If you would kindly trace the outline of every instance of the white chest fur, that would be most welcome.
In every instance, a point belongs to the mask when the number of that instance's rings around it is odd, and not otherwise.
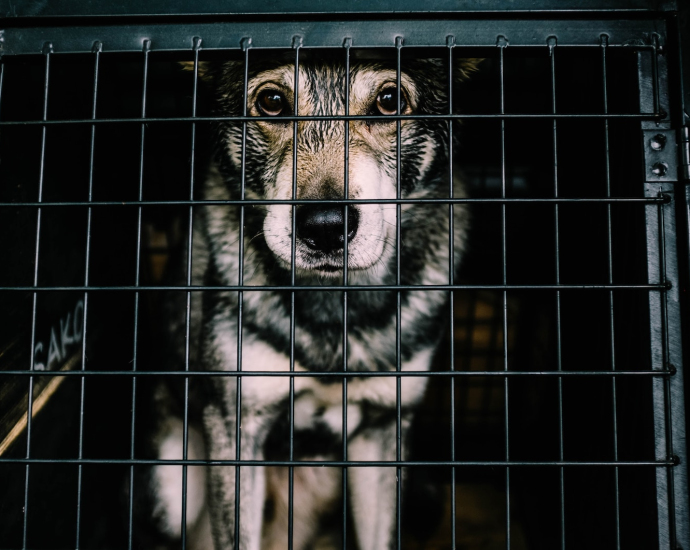
[[[294,394],[300,397],[295,400],[295,428],[308,428],[313,421],[325,422],[336,433],[342,432],[342,383],[324,384],[316,377],[302,375],[294,377]],[[389,409],[397,407],[397,378],[386,373],[382,376],[348,377],[347,399],[348,433],[359,425],[360,405],[367,403]],[[243,407],[260,410],[290,397],[290,380],[288,376],[250,376],[243,377],[241,396]],[[266,343],[249,336],[243,341],[241,371],[246,372],[290,372],[290,357],[277,351]],[[237,345],[236,330],[222,323],[215,326],[213,340],[217,363],[224,370],[236,370],[237,358]],[[428,378],[422,376],[414,377],[407,376],[401,379],[400,397],[401,407],[413,406],[422,399]],[[434,349],[430,347],[415,354],[409,361],[403,362],[401,369],[406,372],[428,370]],[[234,377],[226,377],[227,397],[233,400],[236,386]],[[308,372],[296,361],[294,365],[295,372],[301,373]]]

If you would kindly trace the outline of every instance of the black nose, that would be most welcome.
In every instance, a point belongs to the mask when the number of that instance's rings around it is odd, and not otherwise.
[[[311,249],[327,252],[344,248],[344,208],[340,206],[322,205],[304,205],[296,208],[296,224],[297,236]],[[350,242],[354,238],[358,227],[359,215],[355,207],[351,206],[348,208],[347,225],[347,241]]]

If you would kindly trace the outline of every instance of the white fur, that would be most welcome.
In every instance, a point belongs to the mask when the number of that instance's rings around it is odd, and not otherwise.
[[[348,267],[352,270],[363,270],[378,264],[385,264],[384,252],[387,243],[390,255],[394,249],[396,209],[390,205],[368,204],[357,205],[359,213],[359,227],[355,236],[348,246]],[[395,199],[395,182],[378,165],[370,156],[359,154],[355,151],[350,156],[349,167],[350,197],[358,199]],[[270,205],[264,221],[264,235],[267,243],[273,252],[282,262],[283,266],[289,268],[292,261],[292,205]],[[285,163],[278,174],[275,187],[269,199],[292,199],[292,163]],[[296,268],[313,269],[312,265],[304,261],[303,256],[308,249],[299,240],[296,244],[295,256]]]
[[[154,509],[154,516],[160,519],[162,529],[170,536],[179,537],[181,533],[183,482],[183,466],[156,466],[153,470],[152,481],[157,491],[159,498]],[[197,466],[188,466],[186,491],[187,497],[187,525],[194,526],[200,517],[205,504],[205,468]],[[167,433],[159,447],[159,453],[158,458],[162,460],[183,460],[183,427],[182,422],[175,418],[171,417],[168,422]],[[199,460],[204,458],[205,454],[202,436],[195,428],[188,426],[188,451],[187,458],[191,460]]]
[[[382,550],[386,548],[395,518],[396,476],[396,469],[392,467],[383,468],[367,467],[365,468],[349,468],[349,486],[351,493],[350,500],[356,526],[357,539],[360,550]],[[364,436],[353,440],[349,448],[349,459],[357,461],[369,461],[394,460],[396,456],[395,441],[382,441]]]
[[[391,376],[373,377],[368,376],[364,378],[356,378],[348,382],[348,410],[353,405],[359,405],[365,401],[386,407],[395,407],[397,398],[396,378]],[[260,408],[284,399],[289,392],[289,380],[287,376],[243,376],[242,391],[242,406]],[[277,351],[269,345],[253,338],[246,338],[243,343],[242,370],[246,372],[261,371],[289,372],[290,366],[289,357]],[[317,405],[325,407],[328,413],[328,418],[333,418],[336,413],[329,409],[334,406],[342,407],[342,390],[340,384],[322,385],[317,378],[301,376],[295,378],[294,387],[296,393],[311,392],[311,396],[304,405],[300,405],[300,415],[304,415],[306,410],[316,410]],[[223,354],[220,364],[228,366],[236,364],[237,350],[236,330],[229,324],[216,324],[215,337],[216,350]],[[412,405],[420,401],[425,390],[427,378],[406,376],[401,379],[401,399],[404,406]],[[434,349],[430,347],[419,352],[401,366],[401,371],[425,371],[429,369]],[[363,349],[361,343],[355,340],[351,343],[351,353],[355,357],[372,352]],[[307,371],[295,360],[294,370],[301,373]],[[352,430],[353,426],[348,412],[348,428]],[[331,420],[328,425],[341,425],[341,423]],[[304,416],[300,416],[300,421],[304,424]]]

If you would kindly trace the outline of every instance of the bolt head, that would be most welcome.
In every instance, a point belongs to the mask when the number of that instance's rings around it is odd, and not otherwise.
[[[657,134],[650,139],[650,146],[652,150],[656,151],[660,151],[665,148],[667,141],[667,137],[662,134]]]
[[[667,173],[669,168],[667,163],[661,162],[656,162],[652,167],[652,171],[656,176],[661,177],[665,176]]]

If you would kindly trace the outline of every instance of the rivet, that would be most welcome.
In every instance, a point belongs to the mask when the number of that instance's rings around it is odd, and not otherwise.
[[[663,150],[666,144],[667,140],[666,136],[662,134],[657,134],[650,139],[650,144],[651,148],[655,151],[659,151]]]
[[[661,177],[665,176],[667,174],[668,170],[668,164],[667,164],[663,162],[656,162],[652,167],[652,171],[656,176]]]

